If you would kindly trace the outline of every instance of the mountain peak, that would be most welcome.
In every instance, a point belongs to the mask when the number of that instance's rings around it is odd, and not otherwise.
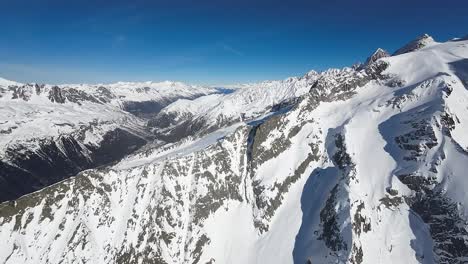
[[[388,57],[391,55],[386,51],[383,49],[379,48],[369,57],[368,57],[365,63],[366,66],[376,61],[381,58]]]
[[[396,51],[393,55],[398,55],[418,50],[430,44],[435,42],[433,38],[429,35],[427,34],[423,34]]]

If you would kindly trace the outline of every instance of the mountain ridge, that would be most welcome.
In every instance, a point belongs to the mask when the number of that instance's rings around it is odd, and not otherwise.
[[[341,263],[464,263],[468,254],[467,202],[465,173],[468,159],[467,116],[468,89],[466,85],[468,41],[450,41],[427,46],[397,56],[381,57],[362,67],[328,71],[308,77],[298,96],[285,96],[255,114],[238,117],[247,107],[219,126],[227,129],[216,134],[205,126],[184,138],[185,142],[169,143],[166,149],[151,147],[128,156],[117,164],[83,172],[76,176],[14,201],[0,204],[0,258],[7,263],[57,263],[61,262],[116,263]],[[235,97],[239,95],[229,94],[209,97]],[[197,105],[201,98],[184,103]],[[283,100],[290,102],[275,108]],[[238,94],[250,93],[239,90]]]

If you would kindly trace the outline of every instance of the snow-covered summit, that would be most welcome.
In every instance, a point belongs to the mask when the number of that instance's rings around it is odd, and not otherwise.
[[[24,84],[4,81],[0,86],[4,86],[3,92],[0,91],[0,95],[7,98],[13,98],[15,93],[21,96],[21,99],[28,101],[32,96],[37,98],[51,96],[51,93],[62,96],[64,101],[75,103],[82,101],[109,102],[113,102],[116,104],[126,101],[148,101],[153,100],[170,101],[174,98],[192,98],[200,95],[204,95],[217,92],[213,87],[190,85],[180,82],[172,82],[168,81],[162,82],[120,82],[109,84],[72,84],[54,85]]]
[[[388,52],[380,48],[379,48],[369,57],[368,57],[364,65],[368,65],[373,63],[377,61],[377,60],[382,58],[389,57],[390,55]]]

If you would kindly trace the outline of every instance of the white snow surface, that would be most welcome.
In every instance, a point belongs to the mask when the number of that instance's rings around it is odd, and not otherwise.
[[[94,145],[98,145],[105,133],[118,128],[137,130],[145,125],[145,121],[125,111],[123,106],[128,102],[141,102],[152,101],[164,104],[168,101],[181,97],[190,97],[210,94],[216,92],[215,88],[188,85],[180,82],[143,82],[139,83],[121,82],[113,84],[101,84],[95,85],[81,84],[59,85],[62,92],[70,91],[75,94],[83,93],[87,96],[104,101],[94,101],[83,99],[78,102],[67,100],[63,103],[52,102],[48,97],[54,85],[40,86],[36,84],[23,85],[15,82],[0,79],[0,157],[9,148],[20,146],[33,151],[39,147],[38,140],[53,140],[63,135],[80,134],[83,127],[92,126],[91,130],[86,131],[83,143]],[[15,91],[9,88],[17,89],[22,93],[24,98],[15,98]]]
[[[20,85],[20,83],[13,81],[8,80],[0,77],[0,86],[5,86],[16,85]]]
[[[248,161],[252,127],[241,122],[199,138],[189,138],[182,142],[130,156],[113,166],[102,170],[92,170],[16,201],[13,209],[4,204],[0,208],[0,260],[5,263],[143,263],[159,260],[169,263],[308,263],[407,263],[465,263],[468,259],[464,256],[445,262],[439,246],[444,243],[431,236],[430,225],[402,198],[415,193],[396,175],[411,174],[436,181],[441,193],[453,203],[466,228],[468,212],[468,181],[466,177],[468,166],[468,78],[468,40],[434,43],[416,51],[381,59],[389,65],[384,74],[401,82],[400,86],[391,86],[387,82],[373,80],[358,88],[352,96],[344,100],[321,101],[316,107],[309,107],[316,99],[306,96],[311,84],[318,78],[316,72],[304,77],[253,85],[225,95],[217,94],[204,96],[192,101],[180,99],[163,110],[213,118],[245,114],[258,117],[267,107],[287,99],[305,95],[305,99],[288,112],[270,117],[265,123],[269,129],[257,131],[256,140],[266,135],[265,144],[253,145],[262,151]],[[7,113],[21,108],[24,117],[35,110],[13,105],[0,97],[1,110]],[[65,104],[52,110],[64,115],[77,110],[71,105]],[[448,113],[456,121],[449,134],[443,116]],[[405,137],[403,141],[418,149],[406,149],[398,146],[397,137]],[[324,235],[326,217],[337,228]],[[337,74],[353,70],[348,69],[327,71],[331,79]],[[406,137],[410,133],[423,126],[425,133]],[[56,121],[46,120],[31,127],[39,131],[44,124]],[[384,205],[384,198],[399,200],[395,205]],[[112,108],[110,116],[121,117],[121,112]],[[333,247],[327,242],[330,235],[335,243]],[[341,135],[343,142],[342,146],[336,142]],[[135,99],[141,95],[127,95]]]
[[[295,98],[300,96],[306,94],[319,75],[316,71],[312,71],[302,77],[293,77],[279,81],[268,81],[257,83],[252,83],[232,86],[237,88],[232,93],[226,94],[215,94],[204,97],[200,97],[194,100],[179,100],[163,109],[162,113],[175,114],[176,119],[188,116],[198,118],[202,117],[209,123],[215,123],[220,119],[231,119],[235,118],[244,119],[254,118],[266,112],[273,106],[288,99]]]

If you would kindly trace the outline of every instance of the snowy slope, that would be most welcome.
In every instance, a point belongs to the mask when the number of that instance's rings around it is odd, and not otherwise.
[[[209,115],[211,119],[216,119],[222,115],[226,117],[238,117],[241,113],[248,117],[253,117],[267,110],[267,108],[279,103],[285,100],[303,95],[308,92],[309,88],[316,79],[318,74],[314,72],[312,72],[300,78],[291,78],[281,81],[272,81],[257,83],[243,85],[241,89],[237,89],[233,93],[218,95],[213,95],[208,98],[203,97],[193,100],[179,100],[164,109],[163,113],[171,113],[175,112],[180,114],[189,113],[193,115]]]
[[[103,85],[63,85],[59,86],[32,84],[22,84],[1,79],[0,84],[0,183],[0,201],[16,198],[22,195],[42,188],[84,170],[105,164],[119,159],[143,145],[154,137],[147,127],[147,116],[156,114],[165,106],[181,98],[194,98],[217,92],[214,88],[189,85],[177,82],[169,82],[119,83]]]
[[[17,85],[21,85],[20,83],[8,80],[0,77],[0,86],[4,86]]]
[[[19,141],[25,141],[45,137],[55,137],[65,133],[76,131],[78,126],[91,123],[96,120],[100,122],[113,122],[117,124],[122,124],[121,119],[137,119],[127,113],[125,106],[130,103],[141,102],[152,102],[159,103],[161,108],[179,98],[192,98],[216,92],[213,88],[193,86],[176,82],[168,82],[156,83],[152,82],[136,83],[119,83],[104,85],[84,85],[86,84],[57,86],[32,84],[24,85],[4,80],[0,82],[0,131],[4,132],[0,142],[0,154],[10,145]],[[90,135],[84,141],[96,144],[95,139]]]
[[[188,134],[204,134],[213,130],[233,124],[237,122],[251,120],[270,112],[283,110],[294,104],[297,99],[307,93],[311,87],[321,75],[325,75],[329,72],[319,73],[312,71],[301,77],[293,77],[279,81],[269,81],[239,85],[236,86],[232,93],[222,94],[213,94],[209,96],[201,97],[194,100],[187,100],[181,99],[165,107],[149,124],[157,129],[160,136],[169,135],[168,140],[176,141]]]
[[[340,263],[464,263],[468,261],[468,199],[467,194],[468,132],[468,40],[432,44],[392,57],[381,56],[364,66],[317,73],[307,90],[296,95],[300,98],[279,114],[255,118],[254,122],[235,121],[233,126],[196,138],[135,154],[114,165],[84,172],[79,175],[14,201],[0,205],[0,260],[6,263]],[[213,107],[206,108],[185,102],[191,113],[211,115]],[[221,97],[235,96],[238,91],[228,95],[212,95],[195,100],[217,101]]]

